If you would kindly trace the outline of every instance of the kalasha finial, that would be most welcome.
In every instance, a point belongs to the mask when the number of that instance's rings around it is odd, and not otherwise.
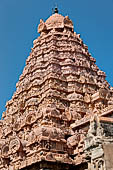
[[[54,13],[58,13],[58,9],[57,4],[54,10]]]

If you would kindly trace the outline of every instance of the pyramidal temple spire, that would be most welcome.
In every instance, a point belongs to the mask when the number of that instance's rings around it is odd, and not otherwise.
[[[105,73],[99,69],[95,63],[96,61],[91,55],[88,50],[88,48],[83,42],[79,35],[74,32],[73,23],[69,17],[58,14],[58,8],[55,6],[54,14],[45,21],[41,19],[38,28],[40,36],[33,41],[33,47],[29,56],[26,61],[26,64],[22,74],[19,79],[18,83],[16,85],[16,90],[11,100],[6,103],[6,110],[2,116],[3,120],[0,121],[0,170],[51,170],[67,170],[76,169],[81,170],[90,169],[97,170],[93,167],[99,167],[98,170],[103,169],[104,159],[103,143],[101,144],[104,140],[112,143],[111,148],[113,148],[113,88],[109,88],[109,83],[107,82]],[[101,137],[103,131],[95,117],[90,121],[91,118],[95,114],[98,116],[103,128],[105,127],[105,135]],[[111,169],[113,170],[113,166],[105,170]],[[111,149],[111,158],[112,156],[113,149]],[[88,154],[84,151],[84,145],[86,150]],[[109,150],[108,157],[110,154],[110,148]],[[91,121],[90,128],[88,127]],[[111,139],[108,141],[108,136]],[[86,134],[88,135],[86,139]]]

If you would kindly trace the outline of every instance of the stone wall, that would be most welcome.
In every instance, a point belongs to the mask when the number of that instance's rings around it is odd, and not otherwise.
[[[84,148],[86,152],[86,159],[88,163],[88,170],[113,170],[113,138],[112,134],[113,128],[112,124],[107,122],[108,119],[109,118],[103,118],[102,120],[106,121],[106,122],[100,121],[98,116],[96,115],[90,123],[90,127],[86,138],[85,141],[85,148]],[[112,121],[113,123],[113,118]]]

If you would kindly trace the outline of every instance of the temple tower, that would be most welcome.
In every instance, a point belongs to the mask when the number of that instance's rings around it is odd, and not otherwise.
[[[86,154],[88,148],[87,146],[84,152],[84,138],[87,142],[89,137],[85,138],[89,128],[89,123],[92,116],[96,114],[98,116],[111,114],[108,109],[113,110],[113,89],[106,80],[106,76],[104,72],[99,69],[95,63],[96,61],[88,51],[88,47],[83,42],[79,35],[74,32],[73,24],[69,17],[58,14],[58,10],[56,9],[54,14],[48,18],[45,22],[41,19],[38,28],[40,35],[33,43],[33,47],[29,56],[26,61],[26,65],[16,85],[16,91],[12,97],[12,99],[6,103],[6,110],[3,114],[0,124],[1,128],[0,137],[1,156],[0,161],[0,170],[13,170],[52,169],[56,169],[60,170],[69,169],[75,169],[84,170],[88,168],[88,162]],[[103,113],[107,111],[107,114]]]

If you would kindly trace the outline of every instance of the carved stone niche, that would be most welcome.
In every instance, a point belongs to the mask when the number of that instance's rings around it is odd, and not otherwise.
[[[33,124],[35,122],[37,118],[36,119],[36,114],[34,113],[29,113],[26,117],[26,124],[29,125]]]
[[[1,161],[4,166],[5,166],[4,170],[5,170],[7,166],[8,166],[10,161],[9,152],[9,147],[8,143],[7,143],[3,145],[1,151],[1,158],[0,163]]]
[[[13,154],[17,152],[21,152],[22,150],[22,144],[19,138],[17,137],[15,137],[11,139],[9,145],[9,149],[10,153],[14,153]]]
[[[3,159],[4,158],[9,158],[9,145],[8,144],[4,144],[2,147],[1,154]]]

